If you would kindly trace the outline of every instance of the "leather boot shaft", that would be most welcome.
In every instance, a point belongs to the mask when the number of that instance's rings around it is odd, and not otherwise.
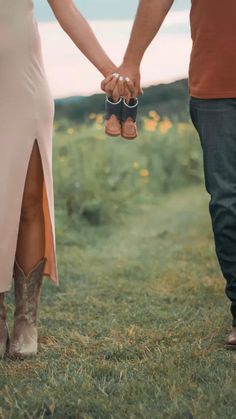
[[[15,289],[15,312],[14,316],[19,319],[22,318],[26,320],[30,324],[36,324],[37,318],[37,313],[41,290],[43,278],[43,274],[44,268],[46,262],[46,258],[44,258],[29,272],[27,276],[17,261],[15,260],[13,273],[14,277]]]

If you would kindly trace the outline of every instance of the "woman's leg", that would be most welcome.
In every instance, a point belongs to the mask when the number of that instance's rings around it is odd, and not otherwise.
[[[43,195],[43,171],[40,153],[37,141],[35,141],[32,152],[29,164],[25,183],[21,214],[18,238],[17,240],[16,259],[24,271],[26,275],[37,262],[44,256],[45,244],[44,218],[42,201]]]

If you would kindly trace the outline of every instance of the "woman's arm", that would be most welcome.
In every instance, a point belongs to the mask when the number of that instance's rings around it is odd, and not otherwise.
[[[88,59],[105,77],[109,74],[115,71],[117,67],[114,64],[109,58],[101,46],[91,28],[86,20],[75,6],[72,0],[47,0],[52,9],[60,25],[80,50]]]

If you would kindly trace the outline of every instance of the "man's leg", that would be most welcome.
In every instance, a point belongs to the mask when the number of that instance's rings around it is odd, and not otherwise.
[[[215,243],[215,249],[222,272],[226,280],[225,292],[231,303],[231,311],[233,318],[232,325],[236,327],[236,98],[223,99],[201,99],[190,97],[190,101],[189,106],[191,119],[199,135],[203,152],[203,158],[205,182],[206,191],[210,194],[209,210],[211,217]]]

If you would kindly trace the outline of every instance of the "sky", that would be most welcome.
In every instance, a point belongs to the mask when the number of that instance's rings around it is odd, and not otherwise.
[[[75,0],[74,2],[79,9],[88,19],[95,20],[100,19],[98,20],[117,19],[117,20],[124,19],[131,19],[134,17],[136,8],[138,4],[138,0],[127,0],[129,1],[121,0]],[[54,19],[53,15],[47,2],[47,0],[34,0],[36,13],[37,16],[40,21],[48,21]],[[190,8],[190,0],[175,0],[172,9],[175,10],[184,10]],[[125,8],[120,6],[125,3]]]
[[[35,14],[38,21],[45,66],[52,92],[55,98],[77,95],[87,95],[100,92],[100,84],[103,77],[82,54],[66,33],[62,29],[50,10],[47,0],[34,0],[35,6]],[[170,12],[167,16],[159,32],[145,54],[141,67],[142,81],[142,87],[163,82],[169,82],[183,77],[187,77],[191,43],[189,24],[189,18],[190,0],[175,0]],[[88,20],[91,26],[105,50],[116,65],[120,64],[128,41],[137,6],[139,0],[129,0],[125,7],[120,7],[121,0],[79,0],[75,0],[76,5]]]

